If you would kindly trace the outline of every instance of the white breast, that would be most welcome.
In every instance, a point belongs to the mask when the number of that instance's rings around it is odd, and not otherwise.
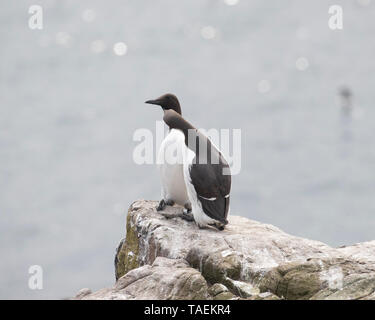
[[[185,183],[183,171],[183,152],[185,147],[184,135],[180,130],[172,129],[163,141],[160,147],[157,160],[158,166],[160,173],[162,185],[162,198],[166,200],[172,200],[179,205],[183,205],[189,202],[188,196]]]

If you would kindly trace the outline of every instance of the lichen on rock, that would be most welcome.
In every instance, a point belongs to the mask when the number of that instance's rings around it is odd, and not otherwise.
[[[132,205],[129,209],[127,217],[126,228],[126,238],[121,240],[116,251],[115,260],[115,276],[117,280],[129,271],[139,266],[138,258],[139,250],[139,243],[138,234],[131,221],[131,212],[137,208]]]

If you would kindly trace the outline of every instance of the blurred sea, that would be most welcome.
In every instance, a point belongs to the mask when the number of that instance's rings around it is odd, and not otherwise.
[[[132,159],[134,131],[139,128],[155,129],[155,121],[162,118],[161,110],[142,103],[166,92],[173,92],[179,97],[185,117],[199,128],[240,128],[242,132],[242,170],[233,180],[231,213],[275,225],[289,233],[322,241],[335,246],[375,239],[375,147],[374,75],[375,71],[375,4],[368,0],[335,0],[344,10],[344,30],[335,32],[328,28],[328,4],[326,0],[241,1],[231,6],[221,0],[159,1],[39,0],[3,0],[0,4],[0,264],[0,298],[62,298],[72,296],[84,286],[94,290],[114,284],[113,252],[125,231],[125,216],[128,206],[136,199],[159,199],[160,185],[156,167],[151,165],[137,166]],[[337,102],[337,91],[342,84],[353,90],[353,117],[343,117]],[[28,29],[28,7],[34,4],[42,5],[44,12],[44,30]],[[44,290],[28,289],[28,267],[35,264],[44,267]],[[127,44],[126,55],[117,56],[112,47],[117,41]]]

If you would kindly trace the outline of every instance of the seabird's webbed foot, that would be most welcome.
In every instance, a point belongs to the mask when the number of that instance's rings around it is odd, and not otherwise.
[[[201,229],[210,229],[214,231],[215,230],[223,231],[225,229],[225,225],[224,224],[220,222],[217,222],[215,223],[204,225],[197,224],[200,230]]]
[[[165,206],[166,208],[166,204],[163,198],[159,203],[159,204],[156,209],[157,211],[161,211],[164,210]]]
[[[181,216],[181,218],[187,221],[191,222],[195,221],[194,218],[193,214],[192,214],[190,209],[190,212],[185,208],[183,211],[183,212]]]
[[[185,208],[187,213],[191,213],[192,209],[191,204],[192,203],[188,202],[184,204],[184,208]]]
[[[225,226],[223,225],[215,225],[215,226],[219,231],[223,231],[225,228]]]
[[[165,200],[165,204],[169,206],[172,206],[176,203],[172,200]]]
[[[212,226],[216,228],[217,230],[222,231],[225,229],[225,225],[221,223],[217,222],[219,223],[215,223],[210,226]]]
[[[174,205],[174,201],[172,200],[166,200],[162,199],[159,203],[159,204],[156,209],[157,211],[161,211],[165,209],[166,206],[172,206]]]

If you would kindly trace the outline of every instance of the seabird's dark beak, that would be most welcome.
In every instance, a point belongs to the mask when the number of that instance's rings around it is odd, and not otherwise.
[[[144,102],[148,104],[160,105],[160,100],[158,99],[154,99],[156,100],[148,100]]]

